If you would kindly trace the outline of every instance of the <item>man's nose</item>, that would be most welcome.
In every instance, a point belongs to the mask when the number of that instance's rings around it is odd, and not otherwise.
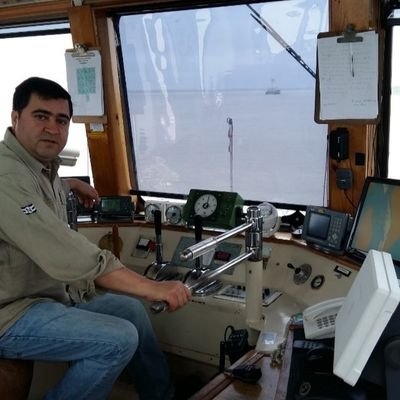
[[[45,127],[45,131],[48,133],[53,134],[59,134],[60,130],[60,129],[56,120],[52,118],[49,118],[46,123]]]

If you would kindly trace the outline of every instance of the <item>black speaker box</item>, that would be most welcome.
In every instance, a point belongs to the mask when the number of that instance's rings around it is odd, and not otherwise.
[[[331,132],[329,136],[329,153],[331,158],[337,161],[345,160],[349,158],[349,131],[345,128],[338,128]]]
[[[338,168],[336,171],[336,183],[338,188],[341,189],[346,190],[351,188],[352,184],[352,172],[350,169],[342,168]]]

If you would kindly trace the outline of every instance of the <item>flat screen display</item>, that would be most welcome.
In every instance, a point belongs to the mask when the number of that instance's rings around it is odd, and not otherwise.
[[[121,211],[121,206],[120,199],[116,197],[114,198],[110,198],[105,198],[101,199],[101,207],[103,212],[117,212]]]
[[[356,214],[352,230],[348,240],[347,253],[351,256],[355,256],[363,259],[369,250],[373,249],[390,253],[393,259],[394,264],[400,265],[400,180],[371,177],[367,177],[360,200]]]
[[[315,238],[324,240],[327,239],[328,235],[331,217],[329,215],[316,213],[315,212],[311,212],[308,225],[308,235]]]

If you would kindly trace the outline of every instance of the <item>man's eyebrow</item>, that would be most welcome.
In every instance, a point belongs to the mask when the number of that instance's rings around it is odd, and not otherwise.
[[[32,114],[39,113],[40,113],[51,116],[51,115],[55,115],[54,114],[47,110],[38,108],[32,111]],[[62,113],[58,113],[60,114],[56,114],[56,117],[61,118],[59,117],[64,118],[69,120],[71,119],[69,115]]]

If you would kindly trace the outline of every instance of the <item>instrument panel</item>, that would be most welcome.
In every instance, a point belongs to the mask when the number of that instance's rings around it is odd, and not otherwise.
[[[241,217],[241,207],[245,202],[237,192],[227,192],[211,190],[191,189],[189,193],[187,201],[183,210],[183,217],[189,226],[193,226],[196,214],[202,217],[202,222],[204,227],[218,228],[223,229],[230,229],[236,226],[240,223],[238,216]]]

